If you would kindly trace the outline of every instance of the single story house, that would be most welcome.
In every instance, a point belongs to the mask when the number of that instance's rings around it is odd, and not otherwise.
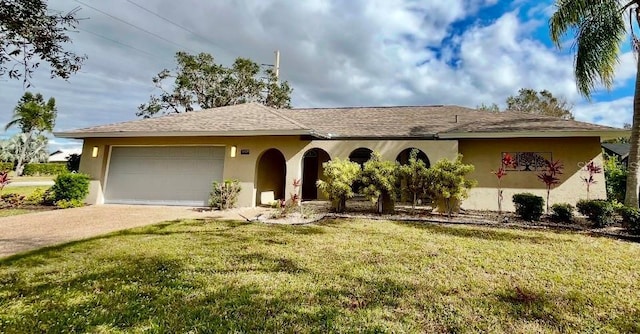
[[[48,160],[49,163],[57,163],[66,164],[68,160],[68,157],[73,154],[81,155],[82,153],[82,149],[59,149],[50,154]]]
[[[475,165],[475,171],[470,177],[479,181],[462,207],[469,209],[497,209],[497,178],[492,172],[502,167],[503,156],[512,156],[515,163],[505,167],[507,174],[501,181],[505,200],[502,208],[514,210],[510,198],[515,193],[530,192],[544,196],[547,190],[537,176],[544,167],[544,159],[560,160],[565,167],[559,183],[551,192],[551,202],[574,202],[586,196],[583,166],[592,161],[602,166],[601,140],[627,134],[624,130],[594,124],[537,115],[511,112],[494,113],[449,105],[388,107],[365,107],[298,109],[275,109],[254,103],[243,104],[54,133],[57,137],[83,139],[84,144],[80,171],[89,174],[92,180],[87,202],[91,204],[113,203],[179,205],[201,206],[206,205],[213,180],[238,179],[242,187],[238,204],[245,207],[259,205],[276,198],[288,198],[293,191],[293,179],[302,179],[302,199],[322,199],[314,184],[322,176],[322,163],[337,157],[362,162],[367,160],[372,151],[379,151],[384,159],[403,161],[413,147],[419,149],[421,158],[431,164],[442,158],[453,159],[462,153],[465,162]],[[604,175],[598,174],[590,194],[591,199],[606,197]]]
[[[630,151],[630,143],[602,143],[602,148],[605,154],[611,157],[615,157],[621,162],[623,166],[628,167],[628,159]]]

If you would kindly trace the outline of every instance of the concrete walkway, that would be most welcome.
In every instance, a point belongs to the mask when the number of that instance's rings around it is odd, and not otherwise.
[[[50,186],[54,185],[54,181],[18,181],[14,182],[11,182],[5,187],[9,188],[14,187],[35,186]]]
[[[245,220],[241,216],[251,218],[265,209],[257,208],[238,209],[227,211],[208,211],[200,212],[196,209],[184,207],[151,206],[107,205],[81,207],[79,208],[48,211],[5,217],[0,218],[0,258],[18,253],[72,241],[84,239],[115,231],[167,221],[178,219],[197,218]]]

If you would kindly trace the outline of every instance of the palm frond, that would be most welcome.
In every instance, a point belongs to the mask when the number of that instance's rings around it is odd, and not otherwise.
[[[558,0],[556,4],[557,10],[550,19],[550,30],[551,38],[557,47],[561,47],[562,37],[570,31],[575,33],[573,46],[576,50],[574,75],[575,74],[577,87],[580,93],[588,98],[599,83],[609,89],[612,85],[621,44],[627,33],[622,9],[624,6],[617,0],[601,0],[597,1],[579,0]]]

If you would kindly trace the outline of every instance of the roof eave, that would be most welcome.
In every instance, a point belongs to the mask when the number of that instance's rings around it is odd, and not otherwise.
[[[437,134],[439,139],[485,139],[508,138],[542,138],[565,137],[600,137],[602,140],[618,138],[618,137],[628,135],[629,131],[616,129],[614,130],[592,130],[570,131],[522,131],[500,132],[450,132]]]
[[[53,132],[54,136],[60,138],[82,139],[87,138],[111,138],[134,137],[221,137],[254,136],[284,136],[307,135],[314,135],[313,131],[306,129],[294,129],[290,130],[266,130],[244,131],[129,131],[107,132],[81,132],[77,131],[65,132]]]

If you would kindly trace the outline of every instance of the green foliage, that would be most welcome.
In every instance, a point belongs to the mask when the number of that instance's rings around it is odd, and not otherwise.
[[[241,188],[238,180],[225,180],[221,183],[214,181],[212,187],[212,192],[210,193],[209,204],[210,207],[215,209],[224,210],[229,209],[235,207]]]
[[[616,200],[623,203],[625,196],[627,177],[627,170],[618,159],[617,157],[613,156],[611,157],[606,157],[604,161],[604,170],[606,185],[607,198],[611,200]]]
[[[6,193],[1,195],[0,196],[0,209],[9,209],[18,207],[23,205],[24,204],[25,196],[23,195],[18,194],[14,193]]]
[[[538,221],[543,214],[544,206],[544,201],[543,197],[528,193],[513,194],[512,200],[515,206],[516,214],[522,218],[528,221]]]
[[[64,14],[47,8],[47,0],[13,0],[11,1],[2,1],[0,7],[0,29],[2,33],[0,39],[0,77],[7,72],[10,79],[18,79],[22,78],[24,85],[29,86],[29,80],[41,61],[45,61],[51,70],[51,75],[66,79],[79,70],[86,56],[79,56],[72,52],[63,50],[63,46],[72,41],[66,33],[75,30],[78,23],[76,16],[79,7]]]
[[[8,171],[13,170],[14,164],[13,162],[0,162],[0,171]]]
[[[467,179],[467,175],[474,171],[474,166],[469,164],[463,164],[461,154],[455,160],[451,160],[444,158],[436,162],[432,167],[428,169],[427,178],[428,189],[427,190],[429,196],[435,199],[439,210],[450,215],[457,210],[460,202],[464,199],[468,197],[468,190],[476,185],[476,181]]]
[[[332,209],[338,212],[344,212],[346,205],[346,200],[353,197],[355,195],[352,188],[353,183],[360,177],[361,168],[358,163],[347,160],[336,158],[327,162],[323,163],[324,173],[324,180],[317,180],[317,187],[328,197],[332,204]]]
[[[137,115],[145,118],[152,117],[160,113],[177,113],[193,111],[195,106],[205,109],[239,104],[251,101],[257,101],[265,105],[277,108],[290,108],[290,97],[292,90],[287,82],[279,82],[272,68],[261,73],[260,65],[246,58],[237,58],[231,68],[217,64],[211,54],[203,53],[192,55],[185,52],[177,52],[176,57],[177,67],[173,72],[165,69],[152,79],[153,83],[161,92],[159,96],[152,95],[148,103],[139,105]],[[170,92],[164,88],[168,80],[173,80],[173,88]],[[267,80],[262,80],[261,76],[266,76]]]
[[[51,187],[45,191],[43,195],[43,197],[42,204],[50,206],[54,204],[56,200],[56,196],[55,192],[54,187]]]
[[[500,108],[499,107],[496,103],[492,103],[491,105],[488,105],[484,103],[483,103],[480,105],[476,106],[476,109],[481,111],[494,112],[500,112]]]
[[[70,154],[67,158],[66,167],[68,171],[73,172],[78,172],[79,170],[80,163],[81,159],[81,154],[77,154],[73,153],[75,154]]]
[[[29,163],[31,164],[26,164],[24,168],[23,175],[28,176],[58,175],[63,174],[68,172],[67,168],[65,164],[53,163],[37,163],[33,164]]]
[[[624,206],[617,211],[620,216],[621,216],[622,220],[622,226],[630,232],[634,234],[640,234],[640,210],[633,208]]]
[[[399,174],[406,183],[406,190],[411,194],[412,202],[412,206],[414,209],[419,198],[425,193],[428,186],[428,169],[425,162],[422,160],[417,158],[419,150],[413,149],[410,153],[408,164],[399,167]]]
[[[362,193],[370,200],[376,203],[376,208],[378,213],[394,213],[394,201],[396,194],[396,183],[398,179],[398,170],[399,166],[397,162],[381,160],[381,155],[377,152],[373,152],[370,159],[364,163],[360,178],[363,184]]]
[[[568,34],[575,34],[572,44],[577,52],[574,63],[575,67],[574,71],[579,92],[588,98],[600,82],[607,88],[612,88],[619,53],[626,34],[626,14],[634,12],[622,10],[622,5],[627,1],[605,0],[585,5],[571,1],[556,1],[556,10],[549,22],[551,39],[559,49],[568,41],[562,37]],[[634,16],[629,19],[638,20]]]
[[[5,131],[10,128],[17,126],[21,129],[21,137],[22,143],[16,155],[16,175],[21,176],[23,172],[24,164],[28,161],[32,150],[31,146],[35,136],[40,136],[43,132],[52,131],[56,121],[57,111],[54,98],[50,98],[45,102],[44,97],[38,93],[25,92],[15,107],[12,119],[5,125]]]
[[[43,204],[45,198],[45,194],[46,190],[43,188],[37,188],[34,190],[28,195],[27,196],[25,200],[26,203],[32,205],[39,205]]]
[[[566,223],[571,223],[573,218],[573,214],[574,208],[571,204],[567,203],[557,203],[551,206],[551,219],[557,222]]]
[[[615,219],[614,214],[614,209],[611,203],[607,201],[603,200],[580,200],[576,205],[578,212],[586,216],[594,225],[594,227],[599,228],[608,226],[614,223]]]
[[[570,120],[574,119],[571,109],[572,107],[565,98],[554,97],[550,91],[544,90],[538,92],[532,89],[527,88],[523,88],[518,91],[518,95],[508,97],[506,101],[507,105],[507,110],[512,111],[557,117]]]
[[[69,200],[63,199],[64,200],[59,200],[55,202],[55,206],[60,209],[83,207],[85,205],[83,201],[82,200],[74,199]]]
[[[13,170],[17,166],[16,162],[22,157],[23,164],[30,163],[40,163],[47,162],[49,157],[48,146],[48,138],[41,134],[34,134],[30,138],[28,134],[23,133],[19,133],[6,140],[0,141],[0,159],[11,163],[10,169]]]
[[[83,201],[88,194],[89,190],[89,176],[85,174],[75,173],[65,173],[57,176],[51,189],[53,191],[56,203],[61,200],[74,200]]]

